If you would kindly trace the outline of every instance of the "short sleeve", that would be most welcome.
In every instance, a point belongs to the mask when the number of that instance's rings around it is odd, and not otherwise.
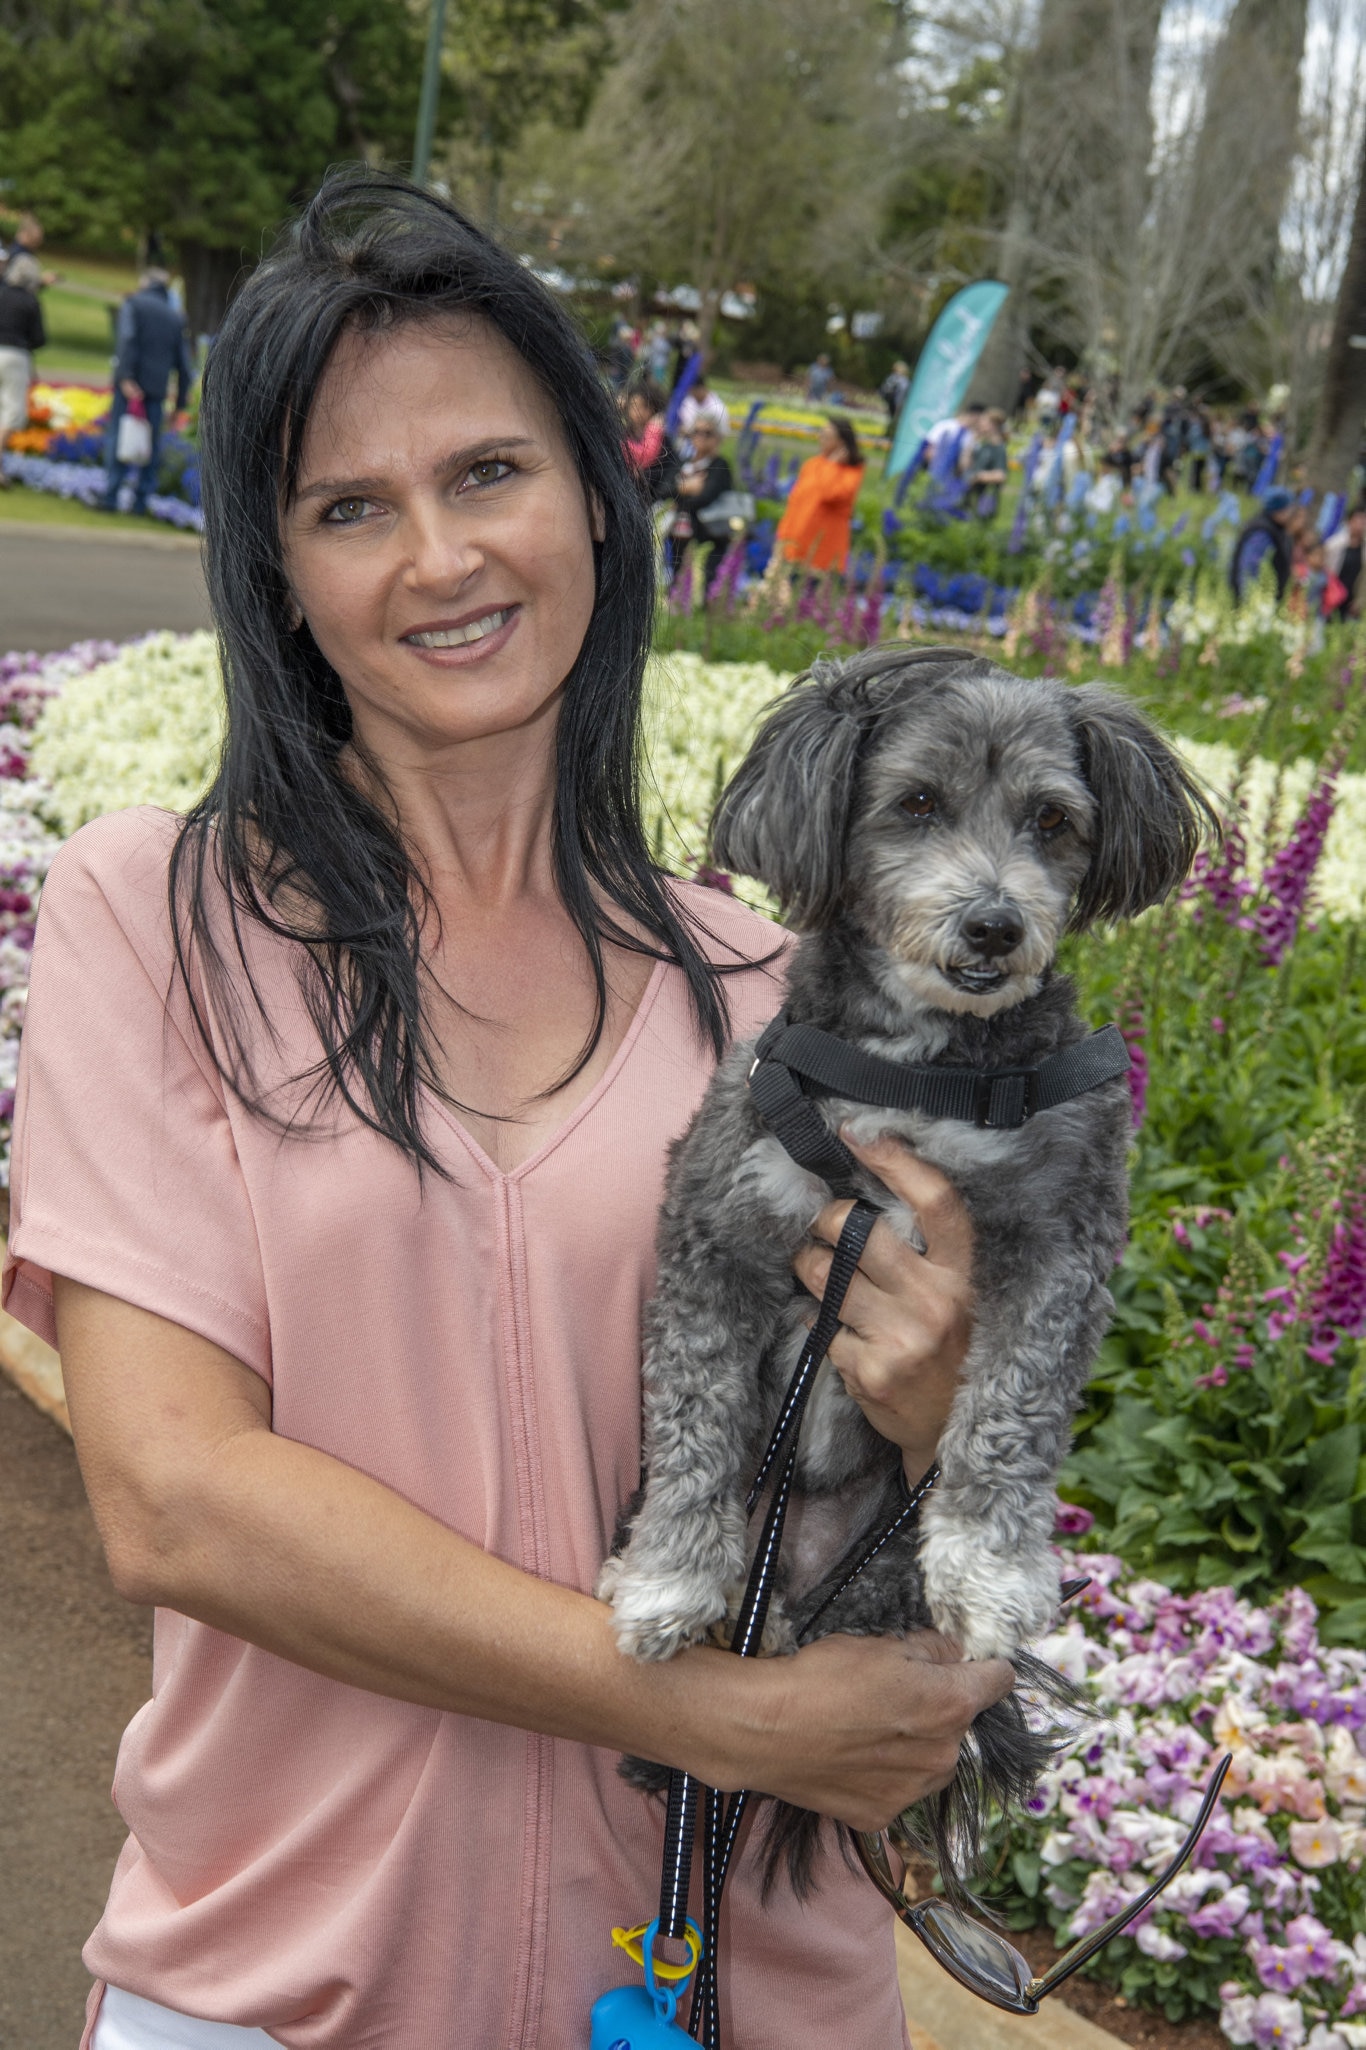
[[[219,1345],[269,1380],[270,1344],[261,1253],[222,1082],[190,1019],[188,1002],[175,976],[167,903],[167,865],[178,822],[169,815],[144,809],[103,818],[82,829],[59,850],[40,903],[19,1066],[12,1179],[12,1226],[2,1294],[9,1312],[54,1345],[52,1275],[65,1275],[179,1324]]]

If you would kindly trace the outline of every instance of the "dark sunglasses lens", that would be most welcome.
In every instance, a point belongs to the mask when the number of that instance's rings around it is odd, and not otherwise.
[[[1033,1975],[1027,1961],[998,1933],[980,1924],[950,1903],[930,1900],[916,1910],[916,1926],[927,1946],[946,1967],[1008,2005],[1016,2005]]]

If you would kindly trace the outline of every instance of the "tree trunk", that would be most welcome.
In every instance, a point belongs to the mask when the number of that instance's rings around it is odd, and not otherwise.
[[[1196,188],[1221,189],[1232,176],[1246,178],[1249,159],[1258,169],[1250,184],[1248,214],[1242,235],[1248,301],[1255,303],[1268,295],[1275,278],[1280,226],[1299,142],[1300,76],[1306,36],[1307,0],[1237,0],[1212,59],[1195,169]]]
[[[216,333],[231,298],[251,267],[240,248],[219,248],[183,238],[176,247],[185,286],[187,320],[192,337],[211,336]]]
[[[1366,423],[1366,137],[1363,138],[1361,167],[1350,240],[1326,357],[1318,422],[1309,463],[1309,481],[1318,490],[1346,491]]]

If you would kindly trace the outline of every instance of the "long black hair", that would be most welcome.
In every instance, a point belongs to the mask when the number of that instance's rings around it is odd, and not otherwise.
[[[678,964],[686,977],[700,1033],[720,1055],[729,1027],[721,978],[648,855],[638,801],[641,689],[655,602],[654,542],[646,507],[623,455],[621,425],[583,339],[549,294],[525,268],[445,201],[399,177],[357,166],[335,171],[232,303],[208,360],[200,416],[207,576],[228,703],[225,742],[214,785],[188,816],[171,856],[170,907],[176,959],[199,1030],[225,1079],[258,1114],[278,1117],[255,1083],[250,1008],[267,1018],[245,945],[251,922],[298,943],[300,981],[320,1043],[320,1060],[300,1079],[333,1094],[418,1163],[441,1171],[422,1134],[421,1089],[439,1087],[424,1008],[420,937],[428,893],[391,816],[342,771],[352,721],[341,681],[291,607],[280,525],[293,496],[308,416],[334,347],[346,330],[375,332],[453,312],[483,318],[512,345],[556,406],[587,501],[601,509],[604,538],[595,546],[596,598],[583,643],[566,681],[557,728],[553,852],[557,888],[588,952],[597,996],[593,1027],[572,1074],[592,1056],[607,1015],[603,940]]]
[[[864,459],[852,421],[847,415],[833,412],[827,415],[828,422],[839,437],[843,446],[842,463],[847,466],[862,466]]]

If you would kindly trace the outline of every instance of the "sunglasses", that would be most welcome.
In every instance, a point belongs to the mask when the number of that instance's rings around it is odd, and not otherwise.
[[[974,1920],[952,1903],[933,1897],[913,1904],[902,1890],[910,1848],[896,1832],[854,1833],[855,1847],[865,1871],[899,1917],[946,1970],[968,1990],[997,2007],[1026,2016],[1037,2012],[1041,2001],[1091,1959],[1164,1891],[1191,1855],[1212,1814],[1232,1759],[1227,1754],[1214,1771],[1191,1829],[1170,1865],[1142,1894],[1064,1952],[1044,1974],[1034,1975],[1027,1960],[1001,1934]]]

